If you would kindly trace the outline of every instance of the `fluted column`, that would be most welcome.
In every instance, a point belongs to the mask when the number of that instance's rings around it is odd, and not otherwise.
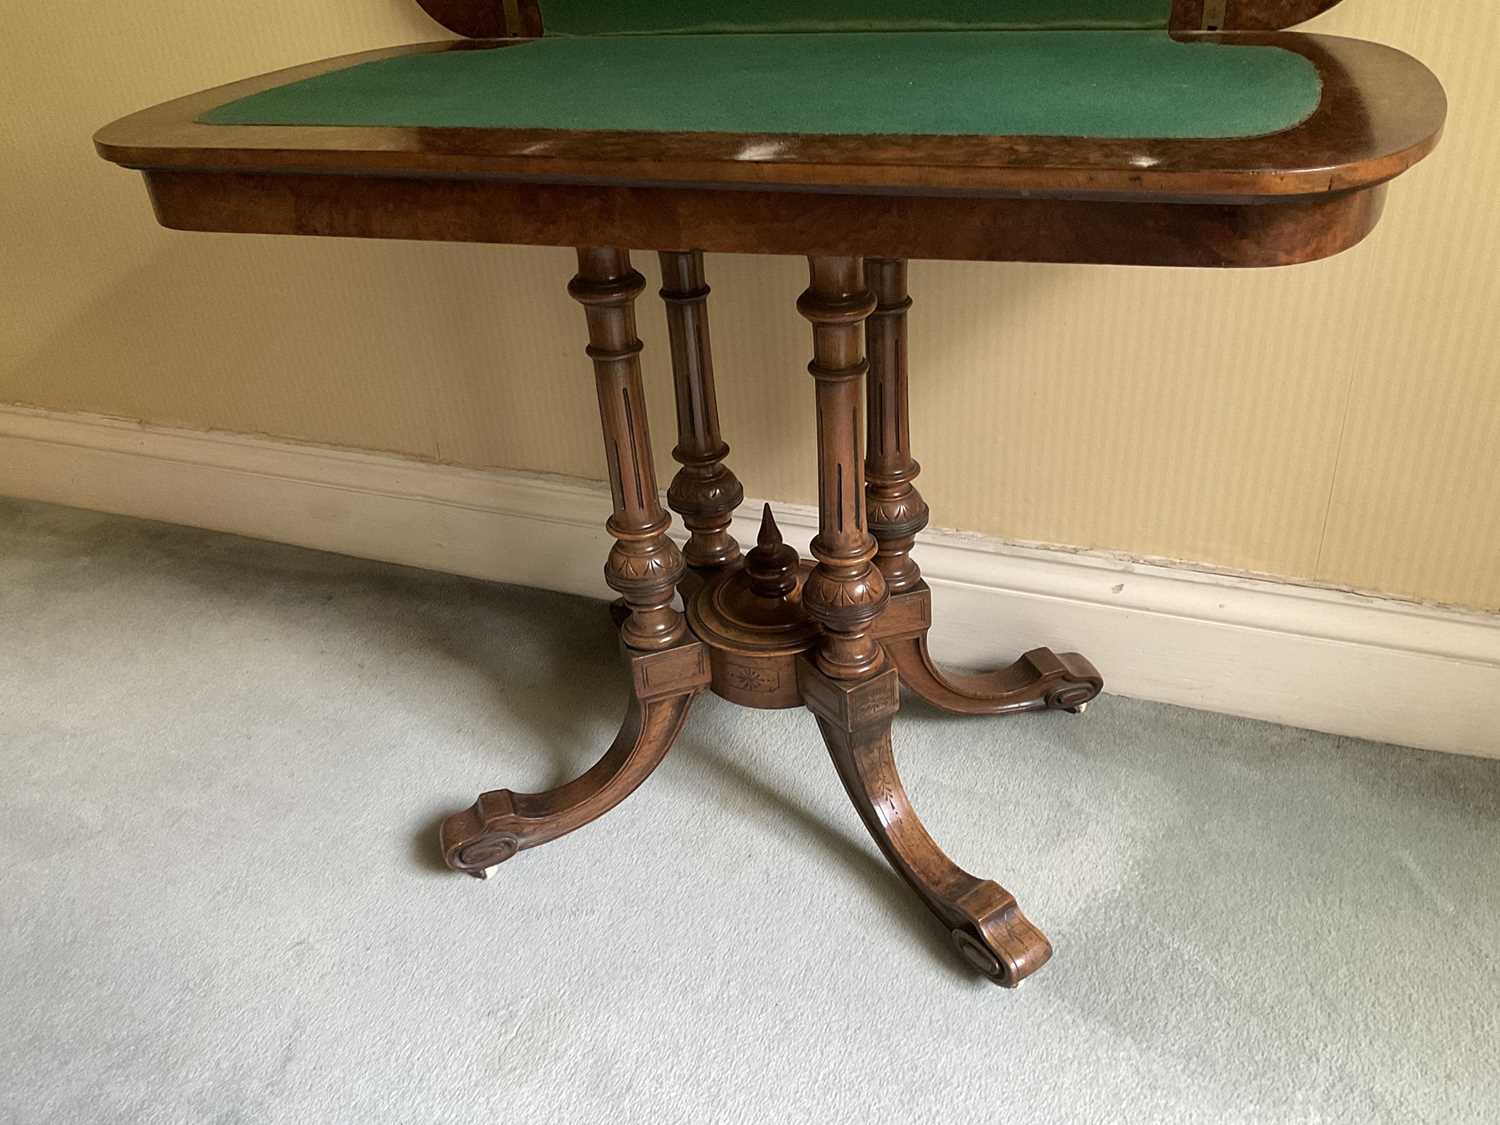
[[[920,569],[910,554],[916,535],[929,523],[928,506],[912,483],[921,470],[910,451],[908,381],[907,314],[912,302],[907,289],[907,260],[869,257],[865,261],[866,278],[878,304],[865,325],[869,366],[867,405],[866,509],[869,527],[879,546],[875,561],[892,595],[914,588],[920,580]]]
[[[865,286],[861,259],[854,257],[811,257],[810,286],[798,301],[799,312],[813,324],[814,357],[809,369],[816,382],[820,523],[811,549],[817,565],[805,584],[802,601],[808,612],[824,629],[816,656],[817,666],[836,679],[858,679],[876,670],[882,662],[881,648],[868,632],[889,599],[881,572],[871,564],[878,546],[866,526],[863,451],[863,379],[868,367],[863,352],[863,324],[875,307],[875,299]]]
[[[623,640],[632,648],[649,650],[669,647],[686,636],[686,622],[672,604],[676,585],[686,571],[682,554],[666,533],[672,520],[659,504],[639,361],[642,345],[637,336],[633,304],[646,285],[642,276],[631,268],[628,251],[612,248],[583,248],[578,251],[579,272],[569,286],[569,294],[585,306],[590,342],[586,353],[593,359],[614,511],[606,526],[617,541],[606,562],[605,573],[609,586],[621,594],[631,613],[621,626]]]
[[[709,293],[701,251],[660,252],[663,287],[660,295],[665,302],[675,386],[678,440],[672,456],[682,465],[668,489],[668,505],[681,516],[691,535],[683,550],[687,564],[696,567],[721,567],[740,558],[740,546],[728,532],[733,513],[743,499],[743,487],[723,461],[730,451],[720,434],[706,303]]]

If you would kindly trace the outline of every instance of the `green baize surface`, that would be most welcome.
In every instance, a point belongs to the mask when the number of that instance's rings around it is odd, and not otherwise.
[[[1321,82],[1314,64],[1297,53],[1274,47],[1176,41],[1163,31],[1094,30],[558,36],[508,46],[414,54],[369,62],[265,91],[211,110],[199,119],[210,124],[449,127],[798,134],[1058,135],[1098,138],[1244,137],[1281,131],[1307,118],[1320,102]]]

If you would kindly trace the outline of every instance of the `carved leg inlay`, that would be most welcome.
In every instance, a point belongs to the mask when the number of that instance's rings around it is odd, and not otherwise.
[[[723,461],[730,451],[720,435],[707,311],[708,288],[701,251],[659,253],[664,284],[660,296],[665,301],[675,387],[678,440],[672,456],[683,466],[675,476],[668,491],[668,505],[682,517],[691,537],[682,551],[690,568],[719,568],[733,563],[740,555],[740,546],[728,532],[733,513],[743,499],[743,487]]]
[[[451,868],[479,877],[522,850],[551,841],[604,815],[632,793],[660,764],[681,730],[693,698],[710,683],[706,647],[695,640],[654,653],[627,651],[633,678],[632,698],[620,732],[607,752],[584,774],[562,786],[535,795],[500,789],[482,794],[472,808],[446,818],[439,836],[445,860]]]
[[[804,656],[799,665],[799,682],[807,705],[814,714],[847,793],[878,846],[896,871],[949,929],[958,950],[972,966],[997,983],[1011,988],[1043,965],[1051,957],[1051,944],[1021,912],[1013,896],[1000,885],[964,872],[938,847],[912,808],[895,766],[891,742],[891,722],[899,706],[898,676],[892,667],[859,682],[833,679]]]
[[[944,672],[930,657],[926,632],[931,623],[930,593],[911,554],[916,535],[929,523],[928,507],[912,483],[921,469],[910,453],[907,327],[907,311],[911,307],[905,259],[866,258],[865,273],[877,304],[866,325],[868,359],[868,441],[866,505],[870,530],[879,544],[874,563],[884,576],[891,595],[889,607],[873,628],[908,688],[935,707],[964,714],[1000,714],[1045,709],[1081,712],[1102,690],[1103,680],[1090,662],[1076,653],[1057,654],[1046,648],[1033,649],[1008,667],[987,673],[962,675]]]

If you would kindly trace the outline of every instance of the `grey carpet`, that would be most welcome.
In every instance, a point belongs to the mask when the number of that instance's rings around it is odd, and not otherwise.
[[[881,861],[844,797],[806,713],[755,713],[703,698],[675,752],[635,796],[601,822],[504,865],[487,884],[443,871],[434,842],[438,819],[490,786],[547,787],[582,770],[614,734],[626,690],[603,604],[121,518],[0,500],[0,1119],[19,1122],[791,1122],[1494,1121],[1500,1118],[1500,762],[1434,755],[1106,696],[1086,715],[962,721],[913,705],[897,720],[898,750],[908,787],[934,834],[965,867],[1008,885],[1058,949],[1052,964],[1014,993],[968,975],[937,927]],[[1068,638],[1021,637],[1012,648]]]

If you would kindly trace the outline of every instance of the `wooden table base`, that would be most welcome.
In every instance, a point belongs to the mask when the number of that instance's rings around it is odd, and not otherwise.
[[[630,794],[659,764],[682,729],[693,698],[705,688],[746,707],[807,707],[814,715],[846,792],[887,860],[952,934],[957,949],[973,967],[1001,985],[1013,986],[1047,962],[1052,948],[1003,887],[960,870],[937,846],[910,805],[894,762],[891,735],[901,684],[942,709],[978,716],[1044,709],[1079,712],[1102,690],[1102,678],[1083,656],[1036,648],[1005,669],[980,675],[944,674],[928,653],[932,596],[909,552],[929,513],[913,483],[920,469],[909,451],[905,260],[815,256],[798,309],[813,324],[818,443],[820,528],[808,562],[783,543],[768,504],[756,547],[743,556],[727,529],[744,490],[726,464],[714,392],[702,253],[689,251],[661,254],[676,390],[679,470],[666,496],[691,534],[681,552],[666,534],[670,519],[659,503],[641,381],[633,302],[645,285],[622,249],[582,249],[570,291],[586,308],[614,506],[608,527],[617,541],[605,566],[606,579],[622,596],[615,608],[632,677],[632,699],[618,738],[599,761],[577,779],[540,795],[494,790],[442,824],[444,858],[453,869],[483,877],[519,851],[555,839],[601,816]],[[687,613],[673,608],[673,590],[682,593]]]

